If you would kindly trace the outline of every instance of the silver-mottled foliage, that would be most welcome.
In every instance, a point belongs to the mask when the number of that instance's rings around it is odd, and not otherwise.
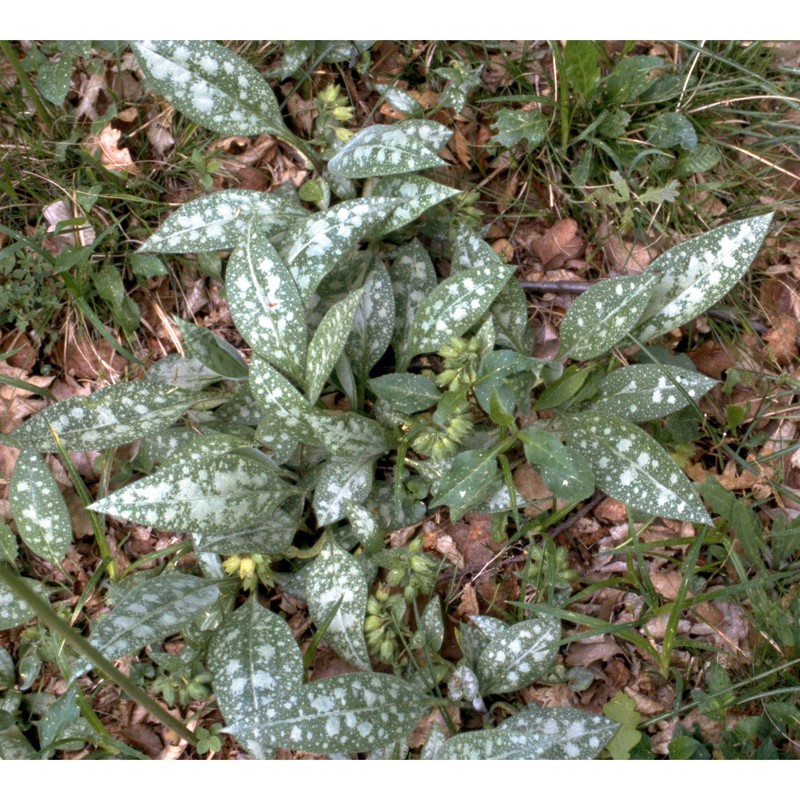
[[[0,583],[0,630],[8,630],[24,624],[31,620],[35,615],[31,608],[23,601],[19,599],[5,584]],[[20,578],[30,590],[38,594],[46,603],[48,599],[45,587],[40,581],[26,578]]]
[[[433,380],[425,376],[412,373],[388,373],[369,380],[369,387],[376,395],[402,414],[412,414],[429,408],[435,405],[442,396],[440,391]]]
[[[625,339],[626,335],[633,330],[644,312],[656,282],[654,274],[647,272],[643,274],[610,278],[597,284],[577,298],[570,307],[560,326],[560,353],[576,360],[586,360],[600,356]]]
[[[330,619],[324,638],[340,657],[362,670],[371,670],[364,632],[364,623],[368,593],[368,587],[364,572],[356,558],[339,546],[331,537],[305,572],[309,613],[317,626]],[[331,616],[338,603],[338,610]]]
[[[551,740],[537,758],[559,760],[594,759],[610,740],[619,727],[619,723],[598,715],[590,714],[580,710],[566,707],[544,708],[532,703],[526,708],[503,722],[499,729],[529,734],[535,733],[542,734]]]
[[[297,530],[300,526],[300,521],[279,508],[275,508],[256,525],[238,530],[213,533],[204,532],[191,534],[195,544],[195,550],[200,553],[215,553],[227,556],[244,553],[277,554],[283,553],[291,545]]]
[[[352,326],[346,347],[346,352],[355,373],[365,377],[389,347],[394,326],[395,308],[391,279],[383,263],[377,258],[364,283],[363,292],[355,313]]]
[[[438,749],[434,757],[441,760],[515,760],[544,758],[543,753],[554,742],[552,738],[540,732],[521,732],[511,729],[496,728],[496,729],[460,733],[444,742]]]
[[[300,204],[280,194],[249,190],[230,189],[217,191],[183,204],[154,232],[140,248],[140,252],[167,253],[198,253],[232,249],[241,241],[251,221],[260,232],[268,237],[276,236],[308,214]]]
[[[431,509],[446,504],[449,508],[451,520],[456,521],[468,511],[478,505],[492,493],[499,472],[496,459],[491,450],[482,451],[470,450],[457,454],[450,467],[438,483],[435,496],[430,505]]]
[[[646,364],[627,367],[613,371],[599,386],[601,395],[594,403],[594,409],[616,415],[633,422],[638,422],[661,418],[677,411],[697,401],[714,387],[717,381],[686,368]]]
[[[526,620],[515,624],[493,635],[481,652],[477,662],[475,671],[479,679],[482,695],[512,692],[529,685],[552,669],[557,654],[560,637],[560,621],[551,618]]]
[[[645,274],[656,276],[656,282],[649,301],[634,334],[641,342],[651,339],[692,320],[724,296],[741,278],[755,257],[766,235],[773,217],[771,213],[742,221],[727,224],[673,247],[654,261]]]
[[[204,127],[225,135],[251,136],[266,133],[289,135],[272,90],[259,73],[250,64],[227,48],[210,41],[139,41],[132,44],[137,61],[157,91],[164,95],[174,107]]]
[[[461,194],[460,190],[452,188],[418,175],[401,175],[382,178],[375,187],[373,194],[378,196],[395,198],[403,202],[390,214],[385,223],[377,228],[373,235],[377,238],[399,229],[415,220],[428,209],[456,195]]]
[[[9,489],[9,499],[12,513],[21,539],[33,552],[57,565],[64,557],[72,541],[72,527],[66,502],[50,470],[37,451],[23,450],[16,461]]]
[[[232,316],[238,330],[258,355],[297,378],[302,376],[306,358],[307,341],[303,307],[298,290],[288,269],[279,255],[264,235],[253,227],[249,227],[228,262],[225,284]]]
[[[347,514],[345,501],[362,502],[369,496],[373,485],[374,457],[336,456],[326,460],[318,477],[314,495],[313,506],[319,526],[325,526],[343,519]]]
[[[244,359],[238,351],[222,337],[214,333],[207,328],[187,322],[174,314],[173,319],[184,339],[184,347],[188,355],[196,359],[204,366],[220,376],[235,380],[246,378],[248,374],[248,366]]]
[[[651,437],[635,425],[618,417],[598,412],[591,412],[565,416],[564,421],[570,443],[586,457],[594,471],[598,488],[633,508],[654,515],[710,525],[711,520],[685,474],[678,467],[671,455]]]

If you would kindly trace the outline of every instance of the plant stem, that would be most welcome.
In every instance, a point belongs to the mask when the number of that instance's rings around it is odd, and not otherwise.
[[[192,745],[196,746],[197,740],[194,734],[178,719],[164,709],[142,689],[120,671],[99,651],[57,615],[48,603],[43,600],[3,563],[0,563],[0,582],[6,584],[13,594],[29,606],[43,624],[59,636],[77,652],[91,662],[94,667],[102,672],[132,699],[146,709],[150,714]]]
[[[5,40],[0,40],[0,51],[5,55],[15,72],[23,89],[33,104],[41,120],[49,131],[53,129],[53,120],[47,109],[44,105],[39,94],[34,87],[16,55],[9,41]]]

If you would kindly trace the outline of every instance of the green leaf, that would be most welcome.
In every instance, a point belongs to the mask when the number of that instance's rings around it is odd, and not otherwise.
[[[388,373],[368,381],[368,385],[375,395],[386,402],[393,408],[403,414],[411,414],[428,409],[437,403],[442,396],[434,381],[425,376],[409,373]]]
[[[37,451],[23,450],[16,461],[9,489],[9,501],[20,537],[33,552],[54,564],[58,564],[65,556],[72,541],[72,527],[66,502],[50,470]]]
[[[719,300],[739,281],[756,256],[769,228],[773,213],[727,224],[675,246],[657,258],[645,273],[656,276],[657,281],[645,310],[633,334],[641,341],[650,340],[692,320]]]
[[[359,457],[365,458],[385,453],[389,449],[383,428],[374,420],[352,411],[338,414],[329,414],[319,413],[309,417],[309,423],[314,432],[314,443],[318,443],[327,448],[333,455]]]
[[[527,760],[544,758],[543,754],[555,740],[541,732],[524,732],[514,729],[501,728],[460,733],[441,744],[433,757],[442,760]]]
[[[373,486],[374,458],[368,457],[339,456],[330,458],[324,465],[318,477],[314,495],[313,505],[318,524],[324,526],[340,520],[347,516],[345,502],[363,502],[369,495]]]
[[[564,47],[564,58],[567,82],[570,88],[574,92],[585,102],[591,98],[600,81],[599,53],[597,46],[594,42],[586,40],[569,40]]]
[[[143,380],[162,384],[179,389],[190,389],[196,391],[195,398],[200,399],[199,391],[220,380],[220,376],[203,365],[195,357],[185,357],[177,353],[170,353],[157,361],[146,372]],[[128,383],[123,385],[130,386],[133,384]]]
[[[213,41],[139,41],[132,44],[138,63],[156,90],[167,98],[176,109],[207,129],[229,136],[249,136],[270,133],[282,138],[291,135],[284,123],[274,94],[262,76],[247,62],[228,49]]]
[[[352,665],[364,670],[371,670],[364,632],[368,587],[364,572],[357,559],[329,538],[321,552],[305,571],[309,613],[318,626],[324,621],[330,619],[324,638],[337,654]]]
[[[613,371],[600,385],[601,397],[594,402],[594,408],[635,422],[657,419],[675,412],[695,402],[713,388],[717,381],[689,369],[659,365],[634,365]]]
[[[380,551],[383,546],[383,536],[375,514],[365,508],[363,504],[345,500],[344,504],[346,515],[350,521],[353,534],[363,546],[366,553],[370,554]]]
[[[619,61],[609,75],[606,82],[607,95],[609,102],[614,105],[620,105],[630,100],[634,100],[646,90],[651,82],[649,75],[653,70],[663,67],[663,61],[658,56],[627,56]]]
[[[550,671],[556,659],[561,628],[560,622],[553,618],[527,620],[515,624],[493,635],[478,657],[475,671],[480,683],[481,694],[486,695],[512,692],[529,685]]]
[[[174,315],[173,319],[182,334],[186,351],[190,356],[195,358],[202,364],[220,376],[235,380],[247,377],[249,370],[246,362],[239,352],[223,338],[206,328],[185,321]]]
[[[670,454],[646,433],[635,425],[617,417],[598,412],[589,412],[575,415],[565,415],[563,419],[571,444],[586,457],[594,471],[598,488],[607,494],[647,514],[710,525],[711,520],[684,473],[680,470]]]
[[[642,733],[636,729],[642,717],[636,710],[636,701],[620,691],[607,703],[603,707],[603,711],[607,718],[621,725],[607,745],[607,750],[614,760],[626,760],[630,758],[630,751],[641,741]]]
[[[264,234],[250,226],[229,260],[225,282],[231,313],[238,330],[255,352],[279,368],[298,378],[302,375],[306,359],[307,339],[303,305],[292,275]]]
[[[283,702],[293,705],[304,691],[303,680],[304,671],[301,654],[288,625],[283,618],[261,606],[253,595],[247,603],[228,616],[213,636],[209,647],[208,666],[213,678],[213,685],[218,706],[227,725],[239,741],[254,757],[262,759],[271,757],[270,749],[263,746],[260,733],[261,724],[278,710]]]
[[[441,282],[419,305],[408,335],[408,343],[405,354],[406,361],[416,354],[434,352],[450,339],[461,335],[479,321],[489,308],[515,270],[514,266],[498,265],[492,267],[488,266],[450,277]]]
[[[135,253],[130,256],[131,269],[133,273],[141,282],[158,276],[169,275],[169,270],[163,262],[157,255],[142,253]]]
[[[4,522],[0,519],[0,561],[13,562],[19,555],[17,540],[11,528]]]
[[[185,203],[166,220],[148,239],[140,248],[140,252],[161,253],[198,253],[232,249],[242,241],[251,222],[265,236],[275,236],[306,216],[307,212],[299,204],[276,192],[271,193],[249,190],[220,190]]]
[[[645,311],[656,284],[656,279],[650,271],[643,274],[609,278],[597,284],[581,295],[573,302],[562,322],[560,330],[560,354],[576,360],[589,360],[605,353],[622,340],[633,330]]]
[[[379,91],[383,99],[387,102],[394,108],[399,111],[410,116],[420,117],[424,116],[424,108],[418,100],[406,92],[389,86],[379,86],[373,87]]]
[[[577,502],[592,495],[595,484],[595,478],[591,466],[581,454],[572,448],[564,446],[559,439],[545,431],[528,429],[520,433],[526,458],[530,464],[541,468],[541,475],[547,486],[557,498],[570,502]]]
[[[385,266],[377,258],[373,267],[367,277],[363,287],[363,293],[356,309],[351,330],[346,347],[347,356],[355,372],[364,379],[384,354],[390,345],[395,319],[395,303],[391,280]]]
[[[452,188],[418,175],[383,177],[376,185],[373,191],[373,196],[393,198],[402,202],[389,216],[384,224],[378,227],[372,235],[377,238],[399,229],[419,218],[425,211],[442,202],[461,193],[460,190]]]
[[[113,515],[164,530],[212,533],[237,530],[256,525],[292,492],[292,487],[279,478],[272,463],[258,449],[242,448],[228,452],[208,452],[197,445],[203,442],[186,445],[154,474],[129,485],[94,503],[89,508],[94,511]],[[213,449],[216,439],[213,435],[200,438],[208,439]]]
[[[367,197],[343,201],[330,209],[310,216],[293,226],[286,234],[285,258],[290,271],[300,292],[302,300],[306,302],[315,291],[324,277],[364,239],[370,238],[401,203],[398,199],[381,197]]]
[[[408,130],[399,125],[372,125],[359,132],[329,161],[328,168],[335,174],[351,179],[402,174],[447,165],[414,131]]]
[[[308,683],[297,704],[293,694],[274,717],[263,722],[260,728],[261,740],[266,747],[282,747],[316,753],[352,753],[369,751],[405,738],[417,724],[428,703],[414,686],[393,675],[378,673],[350,673]]]
[[[363,287],[351,293],[345,298],[332,306],[321,321],[309,346],[306,370],[307,396],[310,403],[316,403],[331,373],[345,348],[353,325],[353,320],[364,292]]]
[[[498,132],[490,139],[490,143],[495,143],[510,149],[526,140],[529,148],[535,148],[546,139],[548,127],[548,120],[540,111],[508,110],[501,110],[496,113],[495,121],[492,126]]]
[[[672,148],[679,147],[684,150],[693,151],[697,148],[698,142],[697,133],[692,124],[684,115],[676,112],[666,112],[658,115],[646,128],[649,143],[659,148]]]
[[[539,732],[552,740],[538,757],[543,759],[560,760],[593,760],[602,750],[620,727],[619,723],[598,715],[590,714],[580,710],[566,707],[544,708],[532,703],[523,710],[504,721],[499,730],[512,730],[520,732]]]
[[[126,594],[109,613],[93,625],[89,642],[111,661],[135,652],[149,644],[160,641],[184,628],[216,601],[219,596],[219,590],[215,583],[206,579],[171,571],[149,579]],[[91,667],[84,663],[78,671],[83,672]]]
[[[227,556],[244,553],[281,554],[291,546],[296,532],[300,525],[299,521],[280,509],[272,509],[269,514],[256,525],[238,530],[213,533],[192,533],[197,553],[215,553]]]
[[[32,619],[36,615],[25,602],[17,598],[4,583],[0,583],[0,630],[8,630],[23,625]],[[47,592],[43,584],[36,580],[25,578],[20,578],[27,586],[44,600],[48,602]]]
[[[438,652],[443,643],[445,630],[440,596],[437,593],[427,603],[420,619],[420,630],[423,635],[425,646],[432,652]]]
[[[480,451],[470,450],[457,455],[448,470],[438,483],[436,496],[431,503],[431,508],[447,504],[449,508],[451,520],[456,521],[470,509],[482,502],[491,494],[498,471],[496,456],[493,450]]]
[[[40,66],[37,73],[37,87],[42,96],[47,100],[57,106],[62,106],[68,94],[73,62],[72,57],[64,56],[57,61],[44,63]]]
[[[58,435],[67,451],[100,450],[125,444],[150,435],[168,427],[198,400],[198,393],[145,381],[117,384],[100,390],[87,397],[72,397],[54,404],[34,415],[4,439],[11,446],[43,452],[58,452],[51,432],[50,425]]]
[[[439,96],[439,106],[452,108],[459,114],[466,104],[469,93],[481,84],[481,75],[485,65],[481,63],[474,67],[459,61],[452,61],[450,66],[437,68],[432,70],[434,74],[448,80],[448,84]]]
[[[720,150],[712,143],[708,142],[699,143],[695,150],[682,153],[676,161],[674,169],[676,174],[681,177],[687,177],[693,174],[705,172],[709,170],[717,164],[721,158]]]
[[[412,324],[418,308],[428,294],[436,288],[438,280],[434,266],[426,250],[418,240],[414,239],[401,247],[396,251],[390,272],[395,300],[395,322],[392,337],[392,344],[398,363],[403,361],[408,344]]]
[[[392,126],[412,136],[416,137],[427,147],[435,153],[439,153],[445,146],[452,136],[452,131],[447,127],[439,123],[430,120],[414,119],[407,119]]]

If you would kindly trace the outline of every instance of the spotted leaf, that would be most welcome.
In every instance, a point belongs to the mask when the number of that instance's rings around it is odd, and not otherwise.
[[[320,553],[304,573],[306,577],[306,591],[310,615],[318,626],[330,619],[324,638],[338,655],[354,666],[364,670],[371,669],[364,632],[368,587],[364,572],[355,557],[338,545],[330,538]]]
[[[228,556],[245,553],[279,554],[285,552],[291,545],[301,522],[278,508],[271,510],[268,516],[264,518],[256,525],[233,531],[224,531],[216,533],[192,533],[196,551],[202,553],[215,553]]]
[[[404,368],[415,354],[434,352],[451,338],[461,335],[475,324],[487,311],[514,271],[514,266],[498,265],[494,267],[485,267],[473,270],[468,273],[451,276],[440,283],[419,305],[409,331]]]
[[[434,152],[416,131],[396,125],[373,125],[364,129],[353,137],[330,161],[328,166],[331,172],[346,178],[361,178],[402,174],[447,165],[445,161]]]
[[[458,454],[447,471],[438,483],[436,496],[431,503],[431,508],[447,504],[449,509],[451,520],[456,521],[468,511],[478,505],[490,495],[495,487],[495,480],[499,473],[496,457],[492,450],[483,451],[469,450]]]
[[[51,433],[51,427],[58,435],[67,451],[100,450],[125,444],[150,435],[168,427],[199,399],[198,393],[151,382],[139,381],[117,384],[100,390],[87,397],[72,397],[52,405],[34,415],[4,439],[6,443],[15,447],[43,452],[56,452],[58,448]]]
[[[644,312],[656,282],[654,275],[648,272],[644,274],[610,278],[597,284],[577,298],[570,307],[562,322],[560,330],[560,353],[576,360],[587,360],[602,355],[624,339],[635,327]]]
[[[420,619],[420,631],[426,646],[433,652],[438,652],[442,645],[444,638],[445,629],[440,596],[436,593],[428,602]]]
[[[620,724],[602,716],[587,713],[581,710],[565,707],[546,708],[532,704],[502,723],[499,730],[546,736],[550,741],[537,757],[541,759],[560,760],[587,760],[594,759],[606,745],[619,728]]]
[[[213,678],[213,686],[218,706],[224,720],[239,742],[256,758],[264,759],[272,757],[271,748],[262,745],[260,730],[262,722],[285,708],[284,703],[295,704],[304,691],[303,682],[304,671],[301,654],[288,625],[283,618],[260,605],[254,595],[250,600],[230,615],[213,635],[208,651],[208,666]]]
[[[493,729],[461,733],[443,742],[436,752],[435,758],[441,760],[504,760],[539,759],[547,756],[542,755],[555,740],[541,732],[522,732],[512,729],[497,728]]]
[[[158,642],[182,629],[209,608],[219,598],[219,590],[215,583],[206,579],[174,572],[165,572],[135,587],[122,598],[109,613],[94,624],[89,642],[110,661],[132,653],[151,643]],[[83,672],[90,668],[85,663],[76,671]]]
[[[344,518],[347,514],[345,505],[345,501],[362,502],[369,496],[373,485],[374,458],[338,456],[330,458],[324,465],[319,475],[314,495],[313,507],[320,525],[328,525]]]
[[[415,136],[427,147],[435,153],[437,153],[443,149],[453,135],[452,130],[444,125],[429,120],[415,119],[408,119],[394,125],[406,133]]]
[[[72,527],[66,502],[50,470],[37,451],[23,450],[16,461],[9,489],[9,501],[20,537],[33,552],[57,565],[64,557],[72,540]]]
[[[352,326],[346,347],[346,352],[355,373],[365,378],[389,347],[393,330],[395,313],[394,296],[390,277],[382,262],[376,258],[376,262],[367,277],[363,287],[363,292],[355,313]]]
[[[395,301],[395,322],[391,342],[398,361],[402,361],[407,348],[411,327],[417,310],[424,299],[436,288],[438,280],[434,266],[425,249],[418,240],[414,239],[397,250],[391,267],[390,274]]]
[[[635,425],[618,417],[598,412],[563,416],[570,443],[587,458],[594,471],[598,488],[610,496],[643,512],[663,517],[708,524],[711,520],[685,474],[680,470],[671,455],[651,437]]]
[[[650,340],[692,320],[719,300],[740,280],[755,257],[766,235],[773,217],[772,213],[727,224],[675,246],[655,260],[645,274],[655,276],[656,283],[634,335],[642,341]]]
[[[402,202],[393,198],[368,197],[342,201],[330,209],[310,216],[290,229],[286,235],[286,261],[304,302],[308,301],[326,275],[364,239],[370,238],[373,233]]]
[[[225,282],[231,313],[237,328],[256,353],[277,367],[298,378],[302,375],[306,357],[307,341],[303,307],[298,290],[288,269],[264,234],[250,226],[229,260]]]
[[[35,616],[35,612],[23,601],[19,599],[4,583],[0,583],[0,630],[8,630],[25,624]],[[46,590],[41,582],[26,578],[20,578],[23,582],[27,584],[28,588],[37,594],[46,602],[48,601]]]
[[[371,751],[405,738],[416,725],[429,703],[415,686],[391,674],[365,672],[340,675],[308,683],[298,702],[287,702],[277,709],[278,713],[271,719],[265,720],[260,727],[261,742],[266,748],[282,747],[314,753],[354,753]]]
[[[309,346],[306,370],[307,396],[310,403],[316,403],[331,373],[345,348],[353,326],[353,321],[364,292],[363,286],[335,304],[329,309],[321,321]]]
[[[479,680],[481,693],[485,695],[513,692],[529,685],[549,672],[552,668],[556,658],[560,636],[560,621],[551,619],[532,619],[517,623],[494,635],[482,650],[478,659],[475,670]]]
[[[217,191],[183,204],[154,232],[140,248],[140,252],[165,253],[198,253],[232,249],[240,243],[251,222],[257,230],[268,237],[277,235],[308,214],[297,202],[280,194],[249,190],[230,190]]]
[[[291,136],[283,121],[274,93],[255,68],[228,49],[212,41],[139,41],[132,44],[137,61],[156,90],[167,98],[173,106],[192,120],[215,132],[232,136],[249,136],[270,133],[283,137]]]
[[[390,215],[384,224],[377,229],[374,236],[378,237],[399,229],[419,218],[425,211],[442,202],[461,193],[460,190],[452,188],[418,175],[403,175],[382,178],[375,187],[373,195],[378,196],[395,198],[403,202]]]
[[[172,316],[174,321],[180,330],[184,340],[184,346],[188,354],[196,359],[204,366],[221,376],[234,380],[246,378],[249,370],[247,364],[239,352],[223,338],[207,328],[189,323],[176,316]]]
[[[370,554],[381,550],[383,546],[383,536],[375,514],[366,509],[362,503],[345,500],[344,504],[346,514],[351,524],[352,531],[359,542],[363,545],[365,552]]]
[[[572,448],[566,446],[556,437],[544,431],[533,429],[527,429],[520,434],[526,458],[529,463],[540,469],[543,480],[555,497],[570,502],[576,502],[591,496],[594,490],[595,480],[591,466],[581,453]]]
[[[273,464],[257,449],[243,448],[229,452],[205,452],[197,442],[184,447],[154,474],[129,485],[92,504],[90,509],[161,529],[191,532],[218,533],[257,525],[293,492],[293,488],[279,477]]]
[[[388,373],[369,380],[369,386],[376,396],[388,403],[391,407],[403,414],[412,414],[432,407],[437,404],[442,395],[434,381],[425,376],[412,373]]]
[[[600,396],[594,403],[594,408],[605,413],[613,414],[633,422],[657,419],[675,412],[695,402],[712,389],[717,381],[686,368],[653,365],[635,365],[616,370],[600,383]]]

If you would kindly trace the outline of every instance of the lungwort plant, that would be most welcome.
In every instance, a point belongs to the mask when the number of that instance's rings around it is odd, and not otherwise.
[[[668,452],[638,425],[693,406],[715,382],[689,369],[654,362],[614,368],[599,361],[614,348],[645,342],[693,319],[727,293],[747,270],[768,230],[769,215],[731,223],[670,249],[640,275],[609,278],[579,297],[562,321],[560,360],[535,358],[525,299],[513,271],[477,233],[464,226],[436,249],[449,255],[449,276],[441,279],[426,246],[426,217],[458,192],[420,173],[445,164],[438,154],[451,133],[436,121],[416,120],[367,127],[322,156],[286,129],[271,88],[249,64],[213,42],[140,42],[133,49],[151,84],[182,112],[217,132],[241,135],[269,133],[297,148],[315,168],[321,202],[312,212],[290,193],[223,190],[190,202],[176,210],[140,249],[148,254],[230,251],[224,283],[233,320],[252,352],[249,360],[209,330],[179,321],[187,357],[167,356],[142,379],[57,403],[36,414],[3,440],[21,450],[9,496],[19,536],[34,553],[58,564],[72,541],[67,508],[42,453],[100,450],[141,440],[136,466],[149,474],[90,504],[89,511],[190,536],[199,575],[170,570],[110,586],[111,613],[93,623],[88,644],[111,661],[181,632],[196,663],[205,663],[227,729],[251,755],[265,759],[278,747],[333,754],[406,752],[405,740],[427,709],[455,703],[482,713],[488,698],[511,694],[553,674],[561,635],[558,619],[530,617],[512,623],[481,615],[456,631],[464,659],[453,665],[440,654],[446,621],[435,588],[437,565],[415,541],[405,548],[384,549],[387,534],[445,508],[453,521],[472,511],[493,515],[496,530],[516,540],[527,535],[518,514],[526,504],[512,482],[512,466],[525,460],[539,471],[555,502],[575,505],[600,489],[640,513],[706,524],[711,520],[691,483]],[[574,710],[527,706],[496,726],[445,738],[435,731],[421,754],[427,758],[592,758],[602,750],[617,726],[611,720]],[[285,619],[259,602],[259,592],[274,585],[305,600],[318,632],[304,657]],[[307,668],[320,637],[355,671],[308,682]],[[32,612],[8,587],[0,587],[0,614],[4,628],[26,623]],[[13,562],[17,544],[3,533],[6,559]],[[71,666],[76,676],[93,668],[83,657]],[[29,580],[41,597],[49,587]]]

